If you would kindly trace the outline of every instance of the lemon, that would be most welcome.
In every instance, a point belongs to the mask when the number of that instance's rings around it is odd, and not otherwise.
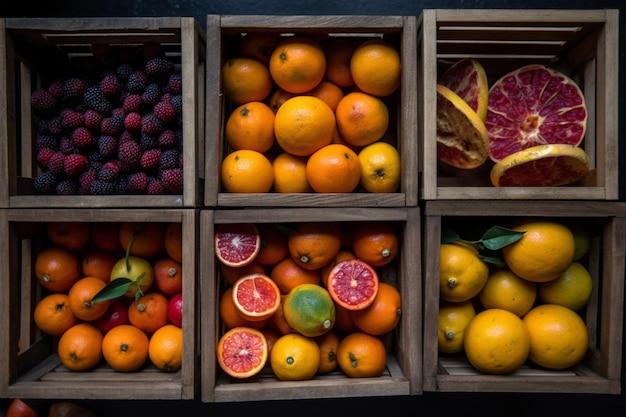
[[[555,280],[545,283],[539,284],[538,289],[539,298],[545,303],[562,305],[576,311],[582,309],[588,302],[591,296],[593,288],[592,278],[585,266],[578,262],[573,262],[560,277]]]
[[[281,380],[305,380],[313,378],[319,368],[321,357],[320,349],[318,344],[314,339],[295,333],[289,333],[278,338],[273,345],[270,355],[270,364],[273,371],[277,378]]]
[[[373,193],[388,193],[395,192],[398,188],[400,184],[401,174],[401,164],[399,152],[393,145],[385,142],[378,141],[364,147],[358,154],[361,170],[361,178],[360,182],[364,189]]]
[[[455,353],[463,351],[463,342],[465,329],[470,320],[475,317],[475,309],[471,301],[456,303],[444,302],[440,305],[438,319],[438,351],[446,353]]]
[[[479,258],[475,249],[465,245],[452,243],[453,244],[441,244],[440,249],[440,298],[447,301],[456,302],[466,301],[477,295],[481,291],[487,280],[489,273],[489,267]]]
[[[134,256],[128,256],[128,259],[125,257],[118,260],[112,269],[110,279],[112,281],[119,278],[126,278],[131,280],[132,282],[125,294],[128,297],[134,297],[139,289],[140,287],[142,292],[146,292],[152,285],[153,281],[153,268],[148,260]]]

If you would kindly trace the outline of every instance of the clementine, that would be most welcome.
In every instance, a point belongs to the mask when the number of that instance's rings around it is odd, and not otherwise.
[[[135,371],[142,367],[148,358],[149,337],[141,330],[133,325],[125,324],[114,327],[104,335],[102,346],[102,350],[104,358],[108,365],[115,370],[121,372],[130,372]]]
[[[72,371],[85,371],[93,368],[102,360],[102,346],[103,336],[100,330],[96,327],[87,323],[78,323],[66,331],[59,339],[57,350],[58,355],[61,362],[65,367]]]
[[[45,249],[37,255],[35,262],[35,274],[42,287],[54,292],[62,292],[67,290],[80,278],[80,259],[73,253],[66,249],[59,247],[50,247]]]
[[[72,312],[69,306],[69,298],[67,294],[63,293],[52,293],[41,299],[37,304],[33,313],[33,319],[38,328],[47,334],[54,336],[59,336],[79,321]]]
[[[162,294],[155,292],[151,292],[143,295],[137,301],[130,304],[128,310],[128,319],[130,324],[138,328],[147,334],[152,335],[158,329],[168,323],[167,311],[168,307],[168,299]]]
[[[238,150],[227,155],[222,162],[221,169],[221,182],[226,192],[233,193],[266,193],[270,191],[274,180],[274,175],[271,162],[261,153],[250,150]]]
[[[90,321],[96,320],[106,313],[111,302],[110,300],[95,302],[93,300],[100,290],[106,286],[106,283],[100,279],[95,277],[84,277],[75,282],[68,292],[69,306],[72,312],[79,320]]]
[[[338,104],[335,113],[339,132],[345,141],[355,146],[366,146],[380,140],[386,134],[389,124],[389,112],[385,103],[380,99],[372,95],[361,92],[352,92],[345,95]]]
[[[243,104],[248,102],[265,100],[270,94],[272,87],[272,80],[268,66],[254,59],[241,57],[234,57],[227,60],[222,67],[222,86],[224,93],[229,100],[236,104]]]
[[[241,105],[235,109],[229,116],[226,122],[224,134],[227,142],[233,150],[245,149],[252,150],[263,153],[269,150],[273,145],[275,141],[274,132],[274,123],[275,113],[269,106],[261,102],[253,101]]]
[[[314,152],[309,158],[306,165],[306,177],[311,187],[318,193],[348,193],[354,191],[360,183],[360,163],[357,154],[348,147],[340,144],[329,144]]]
[[[326,70],[326,56],[320,44],[312,39],[299,36],[294,36],[285,39],[278,43],[270,58],[269,67],[271,76],[278,86],[287,91],[296,94],[303,93],[312,89],[322,81]]]
[[[172,324],[166,324],[154,332],[150,338],[149,345],[149,357],[154,366],[163,371],[168,372],[175,372],[182,368],[183,360],[183,329]]]
[[[349,377],[375,377],[380,376],[386,367],[386,350],[384,344],[378,337],[357,331],[347,335],[340,341],[337,352],[337,362],[340,369]]]

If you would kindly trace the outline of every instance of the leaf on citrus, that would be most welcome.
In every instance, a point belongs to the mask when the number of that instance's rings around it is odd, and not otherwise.
[[[328,291],[335,303],[349,310],[362,310],[372,304],[377,294],[379,286],[379,280],[376,271],[367,263],[359,259],[353,259],[340,262],[330,271],[328,281]]]
[[[251,223],[238,223],[236,224],[223,224],[218,226],[215,235],[215,251],[216,255],[221,262],[229,266],[236,267],[241,267],[249,264],[257,257],[261,244],[261,239],[260,234],[256,226]]]
[[[266,339],[262,332],[255,329],[244,327],[235,327],[227,332],[219,339],[217,347],[217,357],[218,363],[224,372],[233,377],[238,378],[247,378],[255,375],[262,370],[266,363],[268,356],[268,347]]]

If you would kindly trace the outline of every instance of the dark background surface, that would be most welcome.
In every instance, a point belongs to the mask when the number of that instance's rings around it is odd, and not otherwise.
[[[144,415],[153,417],[210,415],[223,416],[279,416],[320,414],[326,417],[350,415],[359,416],[410,415],[439,416],[502,416],[511,417],[524,416],[543,417],[569,416],[626,416],[626,395],[540,394],[476,393],[425,393],[417,396],[251,402],[215,404],[205,404],[197,401],[78,401],[95,411],[99,417],[120,417]],[[217,0],[114,0],[96,1],[74,0],[56,1],[0,0],[0,17],[99,17],[188,16],[195,17],[204,28],[207,14],[318,15],[419,15],[423,9],[442,8],[479,8],[540,9],[551,8],[584,9],[607,8],[620,9],[620,68],[626,68],[625,58],[626,8],[623,0],[550,0],[440,0],[386,0],[382,1],[366,0],[341,1],[335,0]],[[619,142],[624,144],[626,129],[626,90],[623,69],[620,74],[619,131]],[[625,169],[619,169],[620,200],[626,200]],[[30,403],[40,410],[40,416],[47,416],[47,408],[51,400]],[[620,146],[620,162],[625,160],[626,147]],[[0,403],[0,410],[4,409],[5,401]],[[622,382],[626,373],[622,366]]]

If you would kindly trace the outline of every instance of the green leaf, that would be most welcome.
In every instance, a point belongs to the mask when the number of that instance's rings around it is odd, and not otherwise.
[[[111,281],[96,294],[92,300],[92,302],[99,302],[113,299],[121,296],[125,294],[128,289],[133,283],[132,279],[126,278],[118,278]]]
[[[486,256],[478,254],[479,257],[483,262],[491,264],[499,268],[503,268],[507,265],[506,264],[503,260],[498,257],[494,256]]]
[[[516,231],[500,226],[492,226],[482,237],[481,242],[487,249],[494,250],[498,250],[521,239],[525,232]]]
[[[452,230],[448,228],[446,228],[442,230],[442,236],[441,243],[451,243],[457,241],[462,240],[458,234]]]

